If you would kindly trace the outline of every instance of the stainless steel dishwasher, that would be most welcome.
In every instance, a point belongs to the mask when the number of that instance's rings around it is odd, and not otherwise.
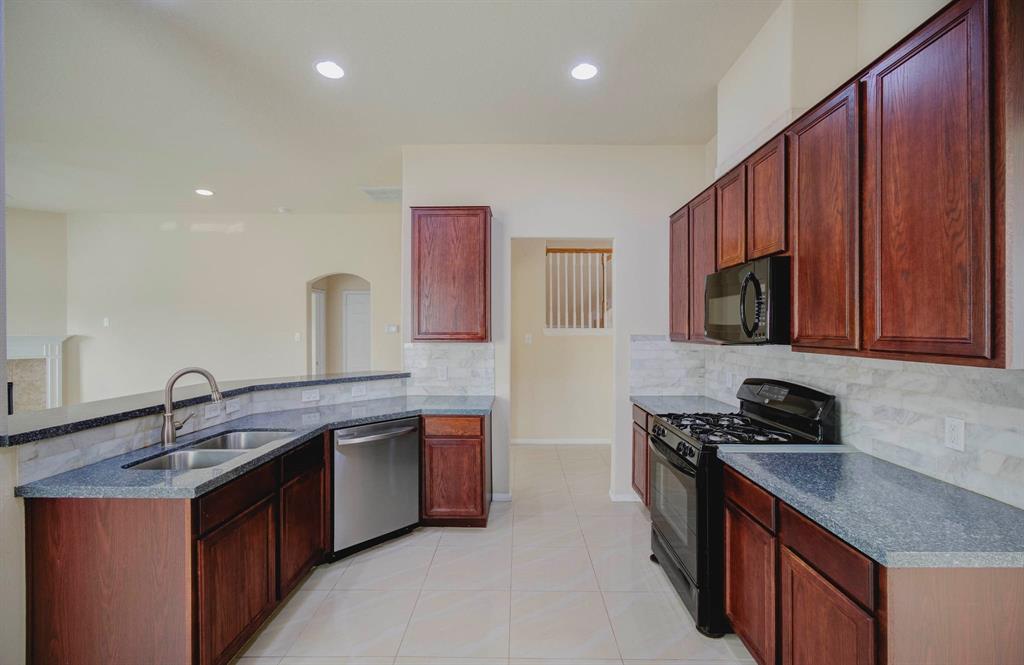
[[[420,463],[419,418],[408,418],[337,430],[334,439],[334,548],[336,555],[342,556],[410,529],[419,522],[419,469]]]

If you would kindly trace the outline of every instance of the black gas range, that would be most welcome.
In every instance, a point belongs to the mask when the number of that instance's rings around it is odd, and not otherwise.
[[[729,444],[757,444],[768,445],[838,443],[834,397],[807,387],[776,380],[751,378],[744,381],[737,393],[741,405],[739,413],[663,413],[655,416],[650,434],[650,480],[653,559],[659,562],[693,616],[699,631],[710,636],[719,636],[730,630],[724,611],[723,527],[724,495],[721,466],[716,457],[717,446]]]

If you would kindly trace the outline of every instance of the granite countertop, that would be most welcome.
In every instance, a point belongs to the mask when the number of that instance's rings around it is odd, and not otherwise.
[[[730,413],[738,411],[738,407],[707,397],[699,395],[680,395],[676,396],[668,395],[638,395],[630,397],[630,401],[651,414],[676,413]]]
[[[410,396],[368,400],[328,406],[255,414],[180,437],[173,447],[165,449],[157,444],[17,487],[16,496],[40,498],[193,498],[202,495],[258,466],[295,448],[324,431],[418,415],[488,415],[494,399],[490,396]],[[247,451],[228,462],[211,468],[179,471],[126,469],[122,466],[161,455],[168,450],[185,448],[223,432],[241,430],[276,430],[282,432],[282,438],[253,451]]]
[[[896,568],[935,567],[1024,567],[1024,511],[1009,505],[860,452],[803,453],[741,452],[719,449],[719,459],[818,524],[880,564]]]
[[[8,431],[6,436],[0,435],[0,447],[18,445],[163,412],[163,390],[55,408],[16,414],[8,417]],[[366,371],[345,373],[310,375],[218,382],[223,396],[227,398],[250,392],[319,385],[380,380],[411,377],[409,372]],[[174,405],[175,409],[211,401],[209,386],[204,382],[176,387]]]

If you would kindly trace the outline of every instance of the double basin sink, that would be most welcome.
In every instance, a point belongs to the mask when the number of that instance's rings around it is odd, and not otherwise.
[[[294,432],[282,431],[231,431],[209,438],[180,450],[176,450],[142,462],[126,465],[125,468],[144,470],[186,470],[210,468],[230,461],[236,457],[276,441],[293,436]]]

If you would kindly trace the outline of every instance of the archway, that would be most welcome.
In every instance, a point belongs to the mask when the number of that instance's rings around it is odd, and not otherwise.
[[[345,372],[369,371],[372,366],[371,283],[361,276],[349,273],[334,273],[321,276],[307,283],[307,367],[310,374],[335,374]]]

